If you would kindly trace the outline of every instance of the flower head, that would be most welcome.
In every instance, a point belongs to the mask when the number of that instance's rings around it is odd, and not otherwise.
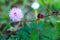
[[[15,7],[13,8],[9,11],[9,16],[12,21],[22,21],[20,20],[24,17],[23,16],[21,9]]]
[[[39,7],[40,6],[38,2],[34,2],[31,7],[34,9],[38,9]]]

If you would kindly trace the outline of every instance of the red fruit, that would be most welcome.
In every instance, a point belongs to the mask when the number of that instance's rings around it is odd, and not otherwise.
[[[40,13],[39,15],[38,13],[38,18],[44,18],[44,15]]]

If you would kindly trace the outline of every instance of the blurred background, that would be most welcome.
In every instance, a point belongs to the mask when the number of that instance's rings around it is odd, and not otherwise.
[[[60,0],[0,0],[0,40],[60,40]],[[12,13],[16,11],[13,11],[12,10],[16,10],[14,9],[12,8],[16,8],[17,13],[18,12],[20,11],[17,11],[17,9],[19,9],[23,12],[22,13],[20,12],[19,15],[23,14],[22,15],[24,16],[20,19],[22,20],[16,21],[15,16],[12,17],[14,18],[10,18],[9,14],[10,15],[14,14],[15,13]],[[16,15],[19,17],[22,17],[20,16]],[[15,21],[12,20],[14,19]],[[9,12],[11,11],[12,11],[12,12]]]

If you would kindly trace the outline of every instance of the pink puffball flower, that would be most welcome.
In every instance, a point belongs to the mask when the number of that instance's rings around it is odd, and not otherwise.
[[[21,21],[22,17],[23,19],[23,14],[21,10],[21,9],[15,7],[13,8],[9,11],[9,17],[11,20],[16,22]]]

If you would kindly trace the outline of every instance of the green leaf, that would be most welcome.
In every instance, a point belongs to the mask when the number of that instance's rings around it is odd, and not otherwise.
[[[40,5],[44,6],[44,0],[39,0],[37,1],[41,4]]]

